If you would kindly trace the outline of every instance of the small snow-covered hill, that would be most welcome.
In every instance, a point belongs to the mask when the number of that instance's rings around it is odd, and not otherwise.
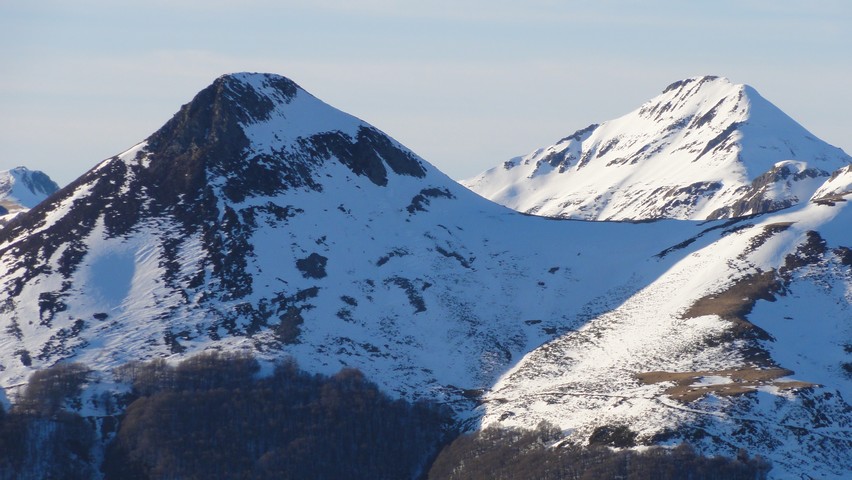
[[[691,78],[674,83],[637,109],[617,119],[582,129],[552,145],[506,162],[462,183],[486,198],[522,212],[544,216],[593,220],[641,220],[657,218],[702,219],[728,218],[776,210],[806,201],[834,171],[851,163],[852,157],[818,139],[747,85],[737,85],[724,78],[707,76]]]
[[[5,223],[19,213],[33,207],[59,189],[58,185],[54,182],[43,172],[30,170],[25,167],[17,167],[12,169],[0,171],[0,225]]]

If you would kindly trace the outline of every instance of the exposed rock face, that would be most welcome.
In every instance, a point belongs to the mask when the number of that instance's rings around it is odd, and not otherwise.
[[[807,168],[806,164],[799,162],[787,161],[776,164],[773,168],[754,179],[749,187],[741,189],[742,193],[739,199],[726,206],[712,212],[708,215],[707,219],[734,218],[753,214],[780,210],[808,200],[816,188],[824,183],[831,176],[828,172],[815,168]]]
[[[583,129],[553,145],[514,159],[462,183],[485,197],[519,211],[544,216],[593,220],[641,220],[668,218],[701,220],[741,216],[772,211],[806,201],[820,184],[836,170],[852,162],[852,157],[816,138],[748,86],[731,84],[727,79],[709,76],[692,78],[673,83],[660,95],[623,117]]]

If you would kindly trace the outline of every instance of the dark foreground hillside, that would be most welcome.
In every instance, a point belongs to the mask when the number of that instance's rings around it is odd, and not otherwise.
[[[122,416],[88,419],[66,410],[79,405],[79,394],[89,371],[81,364],[68,363],[37,372],[10,412],[0,412],[0,480],[25,479],[90,479],[102,475],[107,479],[406,479],[427,477],[431,480],[468,479],[588,479],[615,478],[638,479],[763,479],[771,467],[759,457],[750,458],[744,451],[735,459],[701,457],[685,445],[672,450],[656,447],[640,452],[608,448],[619,443],[618,432],[600,432],[598,443],[585,447],[569,446],[549,447],[560,440],[561,432],[547,423],[532,431],[490,429],[452,439],[457,435],[449,411],[436,405],[389,399],[355,369],[345,369],[330,377],[306,374],[292,360],[277,365],[271,375],[258,378],[259,365],[253,357],[233,354],[204,353],[172,366],[162,360],[129,363],[118,374],[133,387],[130,393],[110,408],[124,409]],[[104,395],[103,402],[116,401]]]
[[[391,400],[355,370],[345,369],[331,377],[305,374],[293,363],[278,364],[271,376],[256,378],[258,363],[251,357],[203,353],[172,367],[162,361],[127,364],[122,373],[134,388],[103,457],[102,469],[106,479],[346,479],[397,479],[421,476],[441,446],[454,436],[450,415],[445,410],[430,404]],[[45,478],[79,479],[96,477],[97,451],[95,423],[54,407],[75,396],[80,379],[68,375],[86,370],[79,365],[48,370],[49,382],[37,382],[27,389],[20,403],[0,420],[0,479]]]
[[[743,480],[765,479],[771,466],[759,456],[750,458],[744,450],[734,459],[718,457],[708,458],[695,453],[688,445],[683,444],[673,449],[654,447],[641,451],[627,449],[614,450],[605,445],[620,440],[615,432],[600,432],[596,440],[600,442],[584,447],[573,445],[563,445],[550,449],[562,436],[562,431],[544,423],[534,430],[488,428],[476,433],[463,435],[443,450],[432,466],[428,476],[429,480],[463,480],[525,479],[548,480],[638,479]]]

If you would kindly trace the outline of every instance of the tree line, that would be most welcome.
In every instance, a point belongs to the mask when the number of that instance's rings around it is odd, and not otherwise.
[[[9,413],[0,411],[0,480],[23,479],[88,479],[103,475],[106,480],[203,479],[388,479],[416,478],[424,475],[439,449],[457,435],[450,410],[429,402],[409,402],[388,397],[357,370],[346,368],[331,376],[307,374],[293,360],[278,363],[270,376],[258,376],[259,364],[251,355],[211,353],[198,354],[173,366],[162,360],[130,363],[120,368],[116,376],[131,385],[131,391],[116,403],[121,415],[98,422],[72,413],[80,405],[79,395],[89,370],[77,363],[60,364],[35,373]],[[100,453],[96,452],[103,438],[111,439]]]
[[[104,469],[107,479],[211,479],[271,479],[302,478],[327,479],[397,479],[414,477],[427,468],[430,460],[454,434],[452,416],[447,409],[425,402],[412,403],[391,399],[355,369],[344,369],[330,377],[308,374],[291,361],[281,362],[269,376],[257,378],[259,366],[252,357],[238,354],[205,353],[191,358],[173,367],[160,360],[127,366],[122,373],[133,386],[131,398],[115,438],[107,451]]]

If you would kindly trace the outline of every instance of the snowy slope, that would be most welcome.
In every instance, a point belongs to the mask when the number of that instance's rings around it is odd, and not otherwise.
[[[581,130],[552,145],[504,163],[462,183],[481,195],[516,210],[543,216],[597,220],[637,220],[655,218],[701,219],[727,218],[775,210],[806,201],[832,172],[852,162],[844,152],[819,140],[748,86],[732,84],[728,79],[716,77],[696,77],[673,83],[661,94],[625,116]]]
[[[813,193],[811,200],[820,202],[842,201],[848,193],[852,193],[852,166],[847,166],[834,172],[830,178]]]
[[[265,74],[233,74],[215,80],[146,141],[102,163],[0,232],[0,382],[10,397],[34,370],[70,358],[95,368],[88,394],[124,387],[114,383],[111,370],[129,361],[161,357],[176,359],[209,349],[250,351],[268,363],[289,355],[311,372],[330,373],[354,365],[393,396],[446,401],[467,425],[499,423],[533,425],[541,418],[562,425],[572,440],[583,441],[599,426],[627,422],[642,442],[692,440],[711,453],[744,449],[769,456],[785,473],[800,467],[819,474],[851,470],[844,446],[850,436],[849,379],[843,375],[848,331],[849,259],[844,176],[840,173],[824,186],[830,198],[785,212],[724,223],[669,220],[640,223],[580,222],[523,215],[482,199],[376,129],[319,101],[286,78]],[[760,393],[692,398],[672,389],[672,376],[713,389],[743,375],[751,379],[738,390],[759,389]],[[732,302],[732,298],[767,298],[771,293],[788,312],[782,329],[764,302]],[[740,434],[745,418],[784,428]],[[746,289],[738,279],[759,269],[772,275],[757,275],[759,288]],[[795,340],[796,325],[810,321],[807,343]],[[725,299],[727,311],[704,299],[711,293]],[[813,450],[820,464],[805,464],[801,452]],[[818,231],[828,243],[821,250],[811,231]],[[83,413],[98,414],[96,404],[85,401]],[[814,323],[809,312],[821,312],[822,323]]]
[[[597,429],[627,426],[638,444],[690,442],[701,446],[703,451],[731,456],[742,446],[773,461],[776,478],[798,478],[802,472],[821,478],[839,478],[852,473],[852,431],[847,400],[852,394],[852,309],[851,213],[846,201],[805,203],[792,210],[753,218],[710,224],[706,233],[661,253],[663,258],[676,251],[690,251],[660,276],[615,309],[591,320],[585,326],[537,349],[523,358],[485,397],[483,423],[534,427],[541,419],[553,422],[569,433],[569,440],[585,444]]]
[[[4,224],[16,215],[33,207],[59,189],[58,185],[42,172],[29,170],[25,167],[17,167],[12,169],[0,171],[0,225]]]

